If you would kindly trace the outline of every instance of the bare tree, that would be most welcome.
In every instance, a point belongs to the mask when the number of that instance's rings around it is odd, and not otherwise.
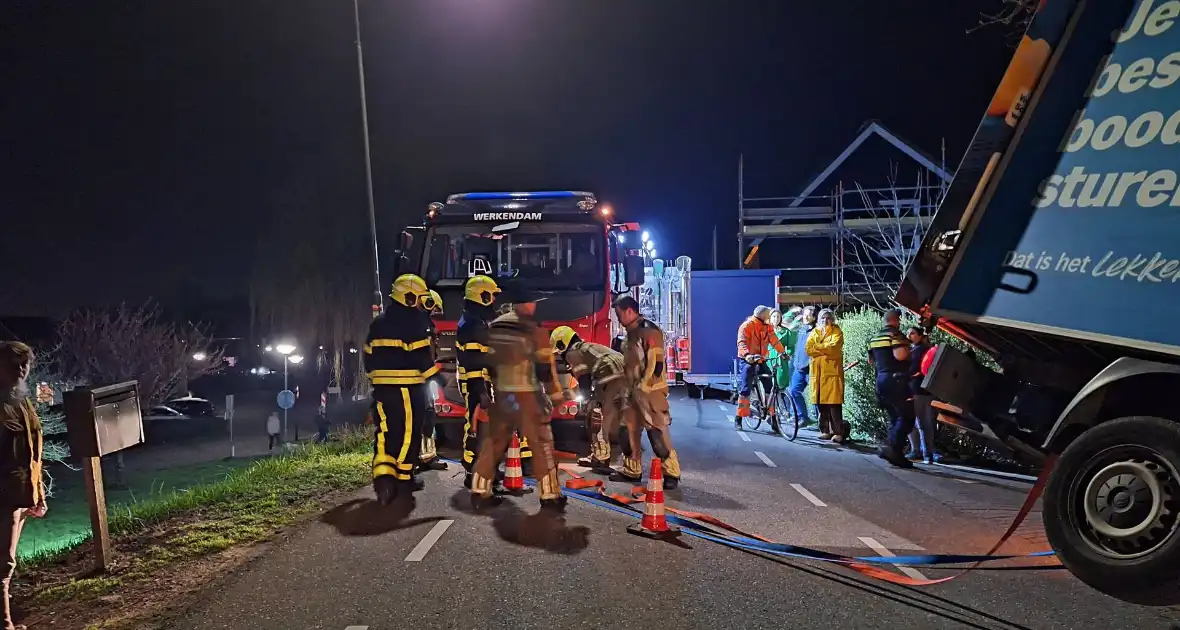
[[[905,271],[914,259],[945,188],[931,182],[930,173],[920,169],[913,186],[899,186],[894,165],[886,188],[866,189],[858,183],[855,187],[862,207],[845,210],[841,227],[844,273],[842,293],[856,301],[881,310],[894,306],[894,299]]]
[[[978,24],[967,31],[970,33],[984,28],[997,26],[1005,28],[1018,39],[1024,33],[1039,7],[1045,0],[997,0],[1000,6],[994,11],[981,13]]]
[[[148,406],[158,403],[175,394],[183,395],[188,381],[217,370],[222,365],[222,350],[211,345],[210,339],[200,327],[190,324],[176,324],[164,321],[154,304],[135,307],[124,305],[111,311],[91,310],[78,311],[63,320],[59,327],[59,345],[56,352],[56,364],[63,379],[86,385],[102,385],[132,380],[138,381],[141,400]]]

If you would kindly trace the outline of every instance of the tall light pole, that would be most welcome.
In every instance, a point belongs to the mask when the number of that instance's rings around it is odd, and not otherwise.
[[[284,383],[283,390],[288,391],[288,364],[291,359],[297,358],[290,356],[296,349],[294,345],[287,343],[280,343],[275,346],[275,350],[283,357],[284,371]],[[285,444],[288,434],[288,410],[284,408],[283,413],[282,435]],[[299,361],[303,360],[300,356]]]
[[[363,132],[368,211],[371,236],[374,289],[373,303],[375,313],[379,311],[383,303],[379,266],[378,236],[376,227],[374,194],[372,176],[369,130],[367,115],[367,103],[359,11],[359,0],[353,0],[360,99]]]

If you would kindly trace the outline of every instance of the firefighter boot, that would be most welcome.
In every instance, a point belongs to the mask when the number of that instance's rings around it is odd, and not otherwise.
[[[397,498],[398,492],[398,486],[394,476],[384,475],[373,479],[373,486],[379,504],[383,506],[388,506]]]
[[[482,514],[500,505],[504,501],[503,497],[493,493],[493,481],[485,478],[477,473],[472,475],[471,493],[470,497],[472,510],[478,514]]]
[[[674,449],[669,452],[667,457],[662,460],[663,474],[664,472],[663,487],[666,490],[675,490],[679,485],[681,473],[680,467],[676,451]]]
[[[563,495],[555,498],[541,499],[540,502],[542,512],[550,514],[561,514],[565,512],[565,509],[569,498]]]
[[[447,470],[448,465],[438,458],[435,439],[432,437],[421,437],[421,449],[419,470]]]
[[[636,483],[642,481],[642,459],[639,457],[633,457],[625,455],[623,458],[623,464],[622,469],[611,474],[610,481]]]

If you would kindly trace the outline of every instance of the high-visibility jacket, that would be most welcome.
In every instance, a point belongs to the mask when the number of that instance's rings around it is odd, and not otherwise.
[[[364,366],[376,393],[386,386],[400,387],[423,384],[438,371],[432,353],[431,323],[428,314],[418,309],[394,303],[371,323],[364,348]]]
[[[778,339],[772,326],[752,316],[744,321],[738,329],[737,340],[737,352],[739,359],[752,354],[767,357],[768,349],[772,347],[780,353],[785,353],[782,343]]]
[[[606,346],[590,342],[578,341],[570,346],[566,351],[564,357],[572,375],[576,379],[580,388],[588,393],[592,384],[597,388],[602,388],[605,384],[618,380],[624,376],[624,364],[622,354]]]
[[[664,336],[659,326],[641,317],[628,328],[622,347],[625,373],[632,389],[644,392],[650,392],[667,389]]]
[[[459,320],[456,333],[457,378],[461,386],[465,386],[467,395],[477,397],[487,393],[489,355],[490,349],[488,345],[488,321],[478,309],[469,306]]]

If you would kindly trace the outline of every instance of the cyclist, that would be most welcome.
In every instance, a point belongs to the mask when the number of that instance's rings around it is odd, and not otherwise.
[[[748,318],[738,327],[737,344],[738,357],[746,364],[740,375],[738,407],[735,422],[736,430],[742,430],[742,420],[750,414],[749,394],[757,379],[763,376],[771,376],[770,368],[765,364],[768,348],[772,347],[780,354],[785,354],[785,350],[770,323],[771,307],[760,305],[754,309],[752,316]],[[772,422],[772,430],[779,432],[778,422]]]

